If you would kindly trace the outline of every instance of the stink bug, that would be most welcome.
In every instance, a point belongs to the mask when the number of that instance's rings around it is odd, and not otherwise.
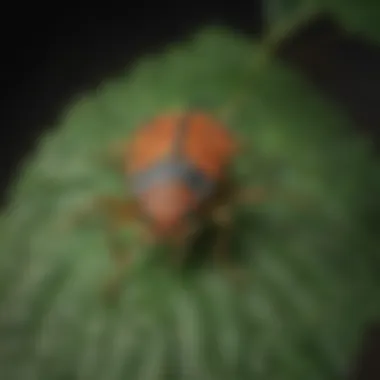
[[[108,198],[103,204],[106,208],[113,229],[118,228],[121,224],[139,222],[143,224],[144,229],[152,242],[168,242],[172,247],[173,256],[177,263],[183,263],[186,242],[206,219],[213,221],[219,230],[214,252],[216,258],[225,260],[229,233],[232,224],[231,215],[231,205],[238,200],[255,200],[257,193],[260,200],[260,192],[242,192],[234,185],[231,174],[231,166],[239,150],[237,141],[222,123],[209,114],[198,111],[159,115],[138,128],[128,143],[119,144],[111,153],[116,153],[122,164],[122,168],[132,195],[125,199]],[[119,275],[113,277],[112,284],[117,284],[128,263],[128,252],[118,251],[114,246],[110,251],[118,261]]]

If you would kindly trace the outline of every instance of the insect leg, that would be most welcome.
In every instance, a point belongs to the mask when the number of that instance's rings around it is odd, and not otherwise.
[[[119,295],[121,288],[121,282],[128,267],[130,263],[131,259],[130,252],[126,251],[122,246],[115,236],[114,231],[107,231],[107,244],[111,260],[112,260],[115,266],[114,270],[108,277],[104,285],[103,292],[104,290],[104,295],[107,301],[113,300]]]
[[[132,259],[132,253],[131,249],[126,249],[118,238],[118,234],[121,228],[129,224],[132,224],[136,219],[138,210],[134,201],[132,200],[125,200],[114,198],[109,198],[104,200],[102,205],[107,218],[106,230],[107,244],[111,260],[114,262],[115,268],[115,272],[110,275],[105,285],[104,294],[107,300],[114,300],[120,293],[122,280],[127,271]]]
[[[73,212],[65,223],[67,228],[79,226],[89,220],[99,216],[104,216],[115,222],[119,220],[122,224],[126,219],[131,221],[137,214],[137,206],[134,201],[122,199],[115,196],[97,196],[86,204],[80,207]]]
[[[171,260],[174,266],[179,269],[182,268],[185,261],[188,257],[189,249],[189,244],[188,240],[184,237],[178,236],[177,238],[173,239],[172,238],[171,251]]]
[[[294,192],[277,190],[272,188],[255,187],[254,186],[250,187],[246,187],[242,188],[235,194],[234,198],[235,203],[245,204],[249,204],[256,205],[264,203],[270,199],[274,199],[281,200],[292,205],[293,207],[298,208],[303,208],[305,209],[309,207],[316,206],[315,200],[311,197],[304,193],[295,191]]]
[[[213,210],[212,219],[217,227],[217,235],[215,245],[213,249],[213,253],[214,261],[224,269],[232,280],[240,282],[244,277],[243,271],[236,267],[236,265],[232,263],[229,245],[231,241],[233,229],[233,220],[231,204],[227,204],[225,205],[221,205]]]
[[[124,157],[128,154],[129,148],[129,143],[125,141],[118,141],[110,144],[105,151],[98,155],[97,159],[101,164],[118,172],[124,172]]]
[[[257,187],[247,187],[241,188],[237,190],[234,196],[234,200],[236,203],[249,204],[258,204],[263,202],[267,200],[269,193],[268,191],[261,187],[255,186]]]
[[[132,261],[132,253],[130,249],[126,249],[120,242],[115,235],[117,234],[117,231],[113,231],[109,229],[107,232],[107,242],[110,258],[113,262],[114,266],[113,272],[109,274],[107,279],[102,290],[104,294],[106,301],[113,301],[119,297],[121,290],[122,281]]]

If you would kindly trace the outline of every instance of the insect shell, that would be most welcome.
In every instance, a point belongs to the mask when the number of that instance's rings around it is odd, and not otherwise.
[[[147,224],[152,236],[159,240],[186,237],[193,231],[194,225],[200,219],[199,215],[205,203],[215,196],[220,184],[225,180],[229,165],[236,152],[237,144],[224,125],[213,117],[203,112],[186,112],[188,113],[162,115],[155,118],[137,130],[130,144],[126,165],[128,181],[142,215]]]

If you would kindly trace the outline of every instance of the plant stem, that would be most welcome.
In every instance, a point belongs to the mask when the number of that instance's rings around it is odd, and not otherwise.
[[[302,27],[306,25],[321,14],[320,8],[315,5],[313,0],[312,0],[293,13],[292,17],[286,18],[271,29],[258,45],[252,65],[250,75],[257,75],[257,70],[261,70],[262,66],[268,63],[276,53],[279,47],[283,42],[291,37]],[[244,90],[241,88],[239,89],[231,102],[221,108],[218,113],[223,120],[228,121],[232,118],[234,113],[242,106],[249,96],[247,96],[247,92],[248,92],[246,84],[249,80],[248,77],[243,86]]]

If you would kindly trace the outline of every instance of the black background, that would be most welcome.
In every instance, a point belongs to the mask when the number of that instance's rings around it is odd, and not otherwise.
[[[108,3],[71,6],[52,2],[52,8],[34,3],[30,6],[15,4],[12,11],[9,4],[3,6],[0,25],[1,69],[0,156],[0,194],[2,200],[8,184],[21,162],[33,148],[40,133],[54,124],[54,119],[71,96],[78,92],[93,88],[107,77],[115,75],[141,55],[158,51],[169,42],[177,41],[206,24],[224,24],[251,36],[260,34],[263,27],[261,4],[251,0],[241,4],[232,2],[227,6],[183,1],[174,5],[139,3],[123,3],[117,8]],[[346,35],[327,18],[321,18],[300,31],[295,37],[283,44],[277,55],[306,74],[325,95],[332,98],[349,112],[361,132],[369,135],[377,145],[380,120],[380,110],[377,103],[380,95],[380,49],[366,44],[357,37]],[[380,334],[376,326],[369,330],[357,359],[353,360],[351,379],[380,379],[380,345],[377,338]]]

